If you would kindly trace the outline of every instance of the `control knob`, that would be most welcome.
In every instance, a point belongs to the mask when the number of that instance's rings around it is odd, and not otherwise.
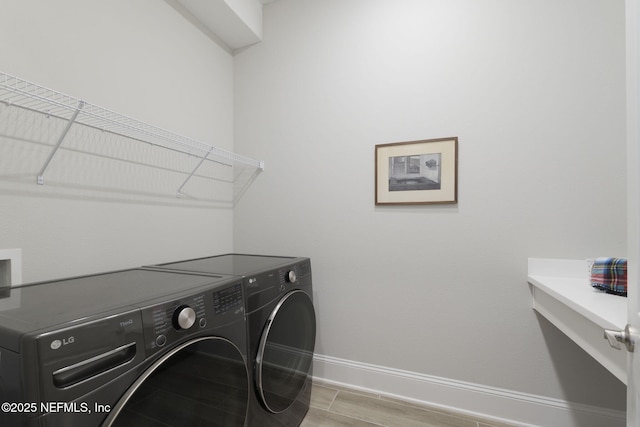
[[[294,270],[289,270],[285,275],[285,280],[288,282],[292,283],[296,283],[297,281],[297,276]]]
[[[190,307],[185,305],[179,307],[175,310],[173,318],[173,322],[175,329],[180,330],[185,330],[191,328],[195,324],[196,318],[196,314],[194,310]]]

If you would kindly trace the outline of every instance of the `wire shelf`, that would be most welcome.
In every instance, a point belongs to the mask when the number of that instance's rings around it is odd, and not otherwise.
[[[200,157],[204,160],[214,158],[220,160],[225,160],[232,164],[236,162],[256,169],[258,173],[264,169],[264,162],[260,161],[192,139],[123,115],[102,107],[91,104],[82,100],[6,73],[0,72],[0,101],[9,106],[14,106],[41,113],[45,115],[63,119],[69,122],[49,158],[40,173],[38,183],[42,183],[42,175],[52,157],[64,138],[71,124],[76,123],[146,143]]]

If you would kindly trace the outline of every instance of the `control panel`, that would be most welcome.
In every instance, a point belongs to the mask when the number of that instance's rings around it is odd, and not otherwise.
[[[213,292],[213,301],[215,314],[218,315],[244,306],[242,286],[239,282],[235,285]]]
[[[303,263],[289,266],[284,268],[279,269],[280,290],[283,291],[290,288],[294,287],[309,276],[310,276],[310,267],[308,261],[307,263]]]
[[[145,346],[148,352],[152,353],[168,346],[183,339],[187,336],[218,325],[232,321],[236,318],[241,319],[244,315],[244,304],[242,286],[239,282],[230,286],[221,287],[161,303],[142,309],[142,314],[144,326]]]
[[[300,289],[305,290],[311,287],[311,271],[310,260],[296,263],[285,266],[246,277],[245,282],[245,288],[247,304],[247,314],[251,313],[258,310],[284,293],[294,289]]]

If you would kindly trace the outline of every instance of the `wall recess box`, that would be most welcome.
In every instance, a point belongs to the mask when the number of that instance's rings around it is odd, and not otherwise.
[[[22,284],[22,254],[21,249],[0,249],[0,287],[14,286]]]

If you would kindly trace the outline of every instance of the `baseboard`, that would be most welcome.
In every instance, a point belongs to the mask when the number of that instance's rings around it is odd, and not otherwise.
[[[569,427],[623,427],[627,424],[625,412],[581,404],[570,403],[562,400],[443,378],[316,354],[314,358],[314,378],[329,383],[375,393],[465,414],[522,427],[540,426]]]

